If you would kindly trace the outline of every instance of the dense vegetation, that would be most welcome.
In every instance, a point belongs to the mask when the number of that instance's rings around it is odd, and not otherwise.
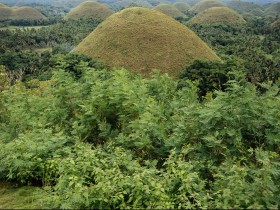
[[[0,31],[0,208],[158,208],[162,209],[181,208],[237,209],[241,208],[276,209],[280,207],[280,111],[280,39],[279,30],[270,26],[277,18],[261,18],[249,20],[243,25],[202,24],[198,25],[181,21],[194,31],[216,52],[223,62],[197,60],[181,69],[179,79],[155,70],[149,78],[120,68],[114,70],[95,60],[86,56],[69,52],[101,22],[92,20],[76,20],[66,21],[56,16],[51,25],[36,27],[4,27]]]

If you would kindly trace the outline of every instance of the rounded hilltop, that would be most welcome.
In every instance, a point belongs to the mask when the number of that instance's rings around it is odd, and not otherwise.
[[[87,19],[104,20],[115,12],[112,10],[105,5],[95,2],[91,1],[87,1],[80,4],[76,7],[70,10],[70,11],[64,18],[65,20],[74,19]]]
[[[191,6],[189,4],[181,2],[177,2],[173,4],[178,10],[185,14],[190,10]]]
[[[199,2],[193,6],[190,10],[191,11],[195,13],[200,13],[212,7],[221,7],[225,6],[225,5],[218,1],[212,0],[204,0],[200,2]]]
[[[123,10],[121,9],[132,7],[142,7],[149,8],[153,7],[148,1],[142,0],[120,0],[122,1],[118,1],[112,4],[112,8],[116,11]]]
[[[178,18],[183,17],[181,18],[186,18],[187,16],[176,8],[175,6],[168,4],[160,4],[155,7],[154,6],[154,10],[161,12],[169,16],[174,18]]]
[[[221,60],[195,33],[182,24],[170,17],[160,12],[150,9],[137,7],[133,7],[121,11],[114,14],[105,20],[74,49],[75,52],[87,55],[95,59],[103,62],[110,67],[114,67],[119,68],[123,67],[132,71],[141,73],[145,75],[149,75],[152,69],[158,69],[164,73],[168,73],[173,76],[177,77],[185,65],[191,63],[195,60],[199,59],[216,60]]]
[[[27,6],[21,7],[9,7],[5,6],[7,7],[0,7],[0,20],[42,20],[46,19],[46,17],[36,9],[31,7],[25,7]]]
[[[193,24],[207,24],[218,23],[222,24],[231,25],[245,24],[246,22],[241,15],[240,15],[233,10],[229,8],[225,7],[212,7],[198,14],[192,18],[189,22]]]

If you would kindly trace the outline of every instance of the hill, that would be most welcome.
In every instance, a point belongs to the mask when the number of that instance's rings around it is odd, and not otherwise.
[[[263,7],[259,5],[252,2],[239,1],[235,0],[232,0],[227,3],[227,5],[228,7],[242,14],[245,13],[251,13],[252,11],[256,11],[261,10],[262,12]],[[254,14],[253,12],[252,14]]]
[[[221,7],[226,6],[218,1],[212,0],[204,0],[200,2],[195,5],[191,8],[191,11],[195,13],[200,13],[207,9],[211,8],[212,7]]]
[[[149,8],[153,7],[152,4],[151,5],[148,1],[142,0],[120,0],[122,1],[118,1],[112,4],[112,8],[116,11],[118,11],[125,8],[134,7],[142,7]]]
[[[181,2],[177,2],[173,4],[177,9],[183,13],[185,13],[185,14],[190,10],[191,6],[189,4]]]
[[[273,4],[268,7],[265,11],[266,14],[280,15],[280,2]]]
[[[6,8],[9,7],[4,4],[0,3],[0,8]]]
[[[41,20],[46,19],[46,17],[36,9],[35,9],[31,7],[0,7],[0,20]]]
[[[136,7],[126,9],[114,14],[108,18],[102,23],[77,46],[73,51],[87,55],[95,59],[102,61],[107,65],[111,67],[124,67],[135,72],[139,72],[147,76],[153,69],[159,69],[163,72],[168,73],[173,76],[178,76],[183,67],[197,59],[220,60],[220,58],[192,31],[182,24],[170,17],[160,12],[145,8]]]
[[[226,7],[212,7],[198,14],[189,21],[191,23],[199,24],[214,23],[218,23],[230,25],[237,24],[242,24],[246,23],[246,22],[241,15],[240,15],[231,9]]]
[[[70,11],[64,18],[65,20],[72,19],[88,19],[90,18],[98,20],[103,20],[114,13],[113,10],[112,10],[105,5],[95,2],[88,1],[82,3],[76,7],[70,10]]]
[[[185,14],[178,10],[175,6],[168,4],[160,4],[155,7],[154,6],[154,10],[161,12],[171,17],[176,18],[180,17],[184,18],[188,17]]]
[[[18,7],[16,8],[12,8],[12,12],[11,19],[16,20],[21,20],[19,19],[28,20],[40,20],[45,19],[47,18],[36,9],[31,7]]]
[[[0,7],[0,20],[5,20],[10,19],[10,17],[12,13],[12,9],[8,7]]]

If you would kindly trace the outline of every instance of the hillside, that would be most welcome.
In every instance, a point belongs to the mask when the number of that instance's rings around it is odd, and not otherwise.
[[[12,9],[11,9],[7,7],[0,7],[0,20],[5,20],[10,19],[12,13]]]
[[[212,7],[219,7],[226,6],[218,1],[212,0],[204,0],[200,2],[199,2],[191,8],[191,11],[195,13],[200,13],[207,9],[211,8]]]
[[[190,23],[197,24],[218,23],[230,25],[242,24],[246,23],[246,22],[241,15],[240,15],[231,9],[230,9],[226,7],[212,7],[198,14],[189,21]]]
[[[280,2],[273,4],[266,9],[265,12],[267,14],[280,15]]]
[[[262,12],[262,6],[259,5],[252,2],[239,1],[235,0],[232,0],[227,3],[227,5],[228,7],[240,13],[251,13],[253,11],[257,11],[261,10]],[[254,14],[253,12],[252,14]]]
[[[271,24],[271,27],[275,30],[280,30],[280,19],[277,20]]]
[[[0,8],[6,8],[9,7],[4,4],[0,3]]]
[[[88,1],[82,3],[76,7],[70,10],[70,11],[64,18],[65,20],[72,19],[88,19],[90,18],[98,20],[103,20],[114,13],[113,10],[112,10],[105,5],[95,2]]]
[[[0,20],[38,20],[42,20],[47,18],[37,10],[31,7],[0,7]]]
[[[178,2],[174,3],[174,5],[177,9],[183,13],[186,13],[190,10],[191,6],[186,3],[181,2]]]
[[[119,0],[121,1],[116,1],[116,2],[112,4],[112,8],[116,11],[118,11],[125,8],[134,7],[142,7],[149,8],[153,7],[148,1],[142,0]]]
[[[220,60],[218,56],[193,32],[184,25],[162,13],[150,9],[133,7],[123,10],[111,16],[101,24],[75,48],[74,52],[76,52],[87,55],[103,62],[110,67],[124,67],[135,72],[140,72],[147,76],[153,69],[159,69],[163,72],[168,73],[173,76],[178,76],[181,70],[186,64],[191,63],[196,59]]]
[[[160,4],[153,8],[153,9],[157,11],[161,12],[171,17],[176,18],[180,17],[185,18],[186,18],[186,15],[180,11],[174,6],[169,4]]]

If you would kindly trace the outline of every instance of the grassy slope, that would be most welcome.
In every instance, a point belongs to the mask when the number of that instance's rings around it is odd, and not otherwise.
[[[79,44],[74,51],[87,55],[102,61],[110,67],[124,67],[133,71],[142,73],[146,75],[154,68],[159,69],[163,72],[167,72],[173,76],[177,76],[183,67],[187,64],[192,62],[197,59],[219,60],[219,58],[197,35],[185,26],[172,18],[159,12],[149,9],[135,7],[123,10],[111,16],[97,27],[94,31]]]
[[[200,2],[193,6],[191,9],[192,12],[199,13],[203,12],[203,11],[212,7],[219,7],[226,6],[218,1],[214,0],[204,0]]]
[[[91,18],[101,20],[103,20],[114,13],[111,9],[104,5],[99,3],[93,2],[85,2],[72,9],[70,11],[65,17],[65,19],[75,19],[86,18],[84,19]]]
[[[186,3],[181,2],[177,2],[173,4],[177,9],[183,13],[187,13],[190,9],[191,8],[190,5],[189,5]]]
[[[234,11],[233,10],[226,7],[213,7],[211,8],[210,8],[197,15],[190,20],[190,23],[200,24],[211,23],[219,23],[232,25],[233,24],[245,24],[246,22],[241,15],[238,14]]]
[[[154,6],[154,10],[156,10],[165,14],[169,16],[174,18],[179,17],[186,17],[186,15],[184,14],[175,7],[175,6],[167,4],[160,4],[155,7]]]
[[[18,188],[13,184],[5,182],[0,182],[0,209],[37,209],[42,208],[40,205],[36,204],[36,200],[37,200],[40,193],[40,189],[36,187],[31,187],[27,186]]]
[[[20,19],[29,20],[40,20],[45,19],[47,18],[43,15],[36,9],[29,7],[0,7],[0,21],[1,19],[4,20],[8,19],[15,20],[22,20]]]

